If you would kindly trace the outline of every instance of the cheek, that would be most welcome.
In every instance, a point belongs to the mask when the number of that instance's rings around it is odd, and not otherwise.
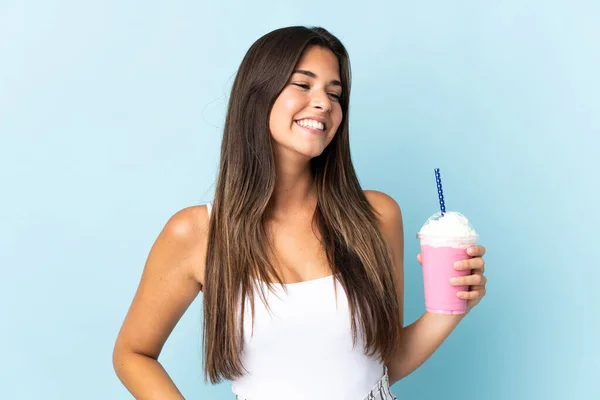
[[[280,99],[280,106],[279,108],[281,119],[284,119],[290,122],[297,112],[298,112],[304,107],[300,100],[294,96],[286,96]]]
[[[271,113],[270,120],[270,127],[272,131],[284,128],[289,127],[292,122],[294,114],[295,107],[295,103],[293,99],[280,97],[276,101],[273,106]]]
[[[271,112],[269,120],[270,127],[271,131],[276,130],[279,128],[282,122],[282,116],[283,112],[281,103],[277,101],[276,101],[273,106]]]
[[[332,120],[334,124],[336,127],[335,131],[337,131],[337,130],[341,124],[343,118],[343,114],[341,108],[342,107],[338,104],[335,109],[332,113]]]

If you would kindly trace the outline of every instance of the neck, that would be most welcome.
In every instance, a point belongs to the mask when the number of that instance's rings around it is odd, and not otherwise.
[[[310,162],[305,160],[294,163],[288,161],[285,163],[276,163],[277,169],[275,189],[271,202],[272,206],[272,213],[274,217],[301,215],[308,211],[311,216],[317,201],[316,187],[314,183],[310,167]]]

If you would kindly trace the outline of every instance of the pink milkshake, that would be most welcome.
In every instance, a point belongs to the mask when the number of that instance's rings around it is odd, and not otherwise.
[[[456,293],[460,291],[468,291],[468,286],[454,286],[450,284],[450,278],[457,276],[471,275],[471,270],[456,270],[453,264],[457,261],[470,259],[465,250],[475,244],[479,237],[465,216],[457,212],[446,212],[443,217],[439,212],[430,217],[416,236],[420,239],[421,249],[425,303],[427,312],[447,314],[463,314],[466,310],[466,300],[458,298]]]

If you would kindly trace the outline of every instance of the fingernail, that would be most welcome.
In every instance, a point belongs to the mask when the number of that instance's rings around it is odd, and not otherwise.
[[[456,269],[460,269],[462,265],[462,262],[460,261],[454,263],[454,268]]]
[[[458,281],[458,279],[454,277],[450,279],[450,283],[452,284],[456,284]]]
[[[457,292],[457,297],[461,297],[465,295],[465,292],[461,291],[459,292]]]
[[[475,254],[476,253],[476,249],[473,247],[472,247],[468,249],[468,254],[471,255]]]

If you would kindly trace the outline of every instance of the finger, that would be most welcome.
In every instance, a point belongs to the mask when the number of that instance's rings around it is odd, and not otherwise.
[[[476,257],[470,259],[454,262],[454,268],[458,270],[478,270],[485,271],[485,261],[480,257]]]
[[[455,286],[472,285],[476,285],[485,286],[486,282],[487,282],[487,278],[481,274],[474,274],[469,276],[459,277],[454,277],[450,279],[451,285]]]
[[[482,257],[484,254],[485,256],[486,250],[485,248],[486,247],[478,245],[480,246],[473,246],[467,249],[467,253],[469,256],[476,257]]]
[[[470,300],[479,299],[485,296],[486,292],[485,288],[477,290],[472,290],[468,292],[464,292],[464,291],[457,292],[457,297],[464,299]]]
[[[420,264],[422,263],[422,259],[421,254],[420,252],[417,256],[417,259]]]

